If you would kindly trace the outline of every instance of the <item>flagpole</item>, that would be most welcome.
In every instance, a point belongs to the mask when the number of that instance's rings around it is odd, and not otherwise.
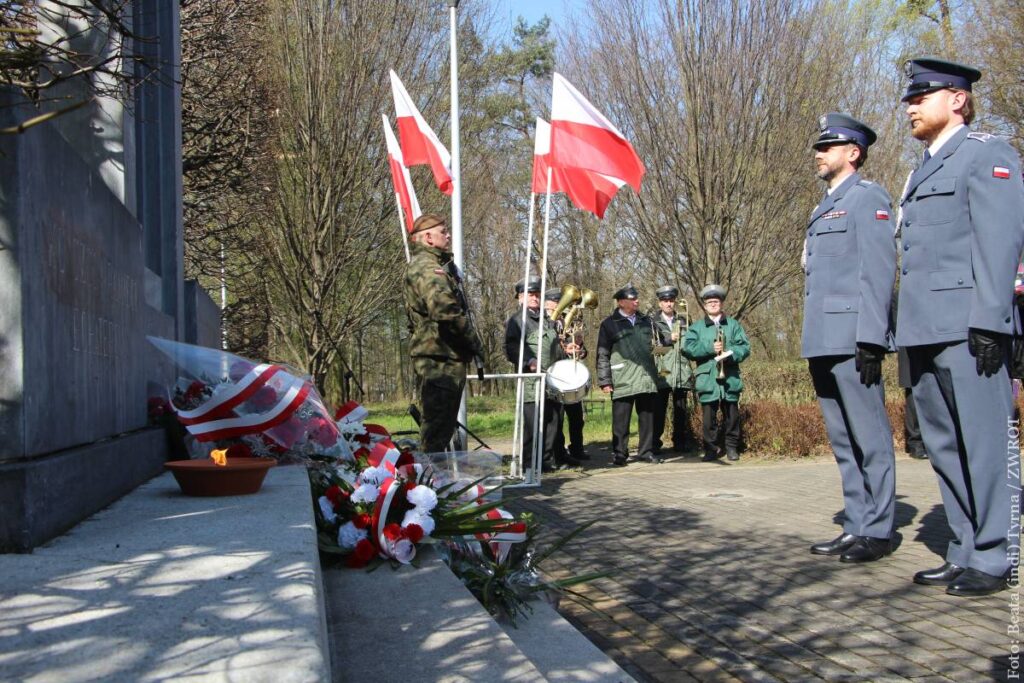
[[[451,237],[451,245],[455,265],[464,273],[463,258],[463,244],[461,198],[460,143],[458,86],[457,33],[457,8],[460,0],[448,0],[449,9],[450,37],[451,143],[451,162],[452,182],[451,209],[452,214]],[[459,410],[459,421],[463,426],[467,425],[467,386],[463,390]],[[464,450],[467,442],[465,427],[457,429],[459,450]]]
[[[530,198],[530,203],[525,253],[523,283],[524,289],[521,304],[521,314],[520,337],[517,373],[523,374],[523,362],[525,347],[528,285],[530,266],[530,257],[532,249],[532,243],[535,207],[535,193],[531,189]],[[521,433],[525,427],[521,423],[521,417],[525,400],[524,391],[524,381],[521,377],[517,379],[513,439],[513,455],[518,451],[520,458],[520,475],[522,466],[522,461],[527,454],[522,453],[523,442]],[[531,465],[531,479],[536,476]],[[532,464],[532,452],[529,456]]]
[[[543,365],[544,334],[547,317],[545,304],[549,234],[552,181],[552,166],[548,165],[547,173],[544,231],[542,251],[541,266],[540,316],[539,323],[537,361],[537,371],[542,375],[538,382],[537,388],[540,395],[537,400],[538,412],[535,422],[534,445],[534,465],[537,472],[541,471],[543,448],[541,436],[546,400],[545,380],[542,369]]]
[[[411,257],[409,248],[407,231],[404,220],[404,213],[402,209],[400,199],[398,194],[396,191],[395,195],[397,212],[401,235],[402,233],[403,244],[407,263],[411,262]]]

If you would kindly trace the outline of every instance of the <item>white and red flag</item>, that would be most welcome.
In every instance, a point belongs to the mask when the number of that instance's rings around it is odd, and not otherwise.
[[[552,168],[551,192],[564,192],[577,208],[593,213],[602,219],[608,205],[625,181],[621,179],[577,168]],[[532,192],[545,193],[547,189],[547,172],[550,165],[550,148],[551,126],[541,118],[537,118],[533,169]]]
[[[407,167],[419,165],[430,165],[436,183],[441,192],[450,196],[453,191],[451,172],[451,155],[424,119],[395,72],[390,70],[391,83],[396,112],[396,119],[404,162]]]
[[[556,168],[579,168],[623,180],[638,192],[645,167],[632,146],[618,129],[562,76],[555,72],[553,82],[550,164]]]
[[[411,233],[414,221],[422,214],[408,170],[405,164],[402,151],[393,133],[386,115],[382,115],[390,169],[396,197],[403,213],[405,229]]]

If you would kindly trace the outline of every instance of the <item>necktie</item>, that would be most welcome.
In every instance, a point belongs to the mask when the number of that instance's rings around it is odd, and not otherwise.
[[[926,149],[924,153],[923,158],[922,167],[925,163],[929,162],[928,161],[931,157],[930,151]]]

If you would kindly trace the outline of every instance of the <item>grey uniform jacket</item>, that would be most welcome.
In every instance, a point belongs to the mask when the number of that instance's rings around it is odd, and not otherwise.
[[[896,271],[896,251],[890,197],[884,189],[854,173],[843,181],[812,213],[806,234],[805,289],[802,341],[802,358],[835,355],[853,355],[858,342],[887,347],[890,334],[889,314]]]
[[[966,126],[957,131],[920,169],[912,174],[901,202],[902,267],[897,320],[896,342],[901,347],[966,340],[969,327],[1007,334],[1011,333],[1014,278],[1024,239],[1024,189],[1019,158],[1008,144],[989,135],[972,132]]]

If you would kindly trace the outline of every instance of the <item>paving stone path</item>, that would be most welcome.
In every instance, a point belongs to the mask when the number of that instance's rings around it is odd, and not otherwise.
[[[842,504],[837,466],[830,460],[772,463],[741,460],[739,464],[701,463],[697,457],[671,458],[661,465],[633,464],[621,469],[607,467],[609,454],[592,449],[594,459],[581,471],[546,474],[543,485],[509,507],[537,513],[548,531],[564,533],[583,521],[602,518],[575,543],[548,561],[557,574],[613,569],[615,576],[594,582],[583,591],[594,600],[595,613],[566,600],[559,610],[638,681],[958,681],[1019,680],[1019,635],[1007,634],[1020,605],[1018,588],[978,600],[947,596],[942,589],[912,584],[913,572],[941,565],[949,536],[932,469],[927,461],[897,459],[897,519],[899,547],[891,557],[868,565],[847,565],[808,553],[809,544],[838,535]]]

